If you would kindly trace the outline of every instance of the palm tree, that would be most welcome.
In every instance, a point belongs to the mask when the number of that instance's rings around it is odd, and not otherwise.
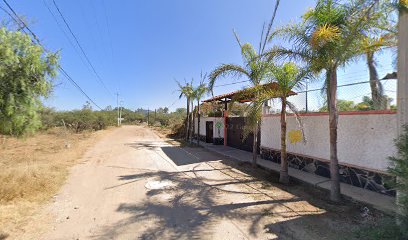
[[[397,46],[397,23],[395,20],[395,6],[392,5],[389,0],[379,0],[374,12],[371,14],[371,18],[369,24],[369,28],[365,33],[361,43],[360,49],[362,50],[362,54],[365,58],[369,72],[369,79],[371,91],[371,98],[373,102],[372,106],[375,110],[384,109],[386,108],[387,100],[386,96],[384,96],[383,87],[379,79],[376,65],[375,54],[382,51],[386,48]]]
[[[236,79],[245,76],[249,81],[252,86],[254,91],[252,94],[254,96],[249,108],[248,115],[246,123],[247,127],[246,136],[250,132],[252,132],[254,137],[253,146],[253,151],[252,166],[257,168],[257,153],[258,133],[262,116],[262,109],[263,103],[258,102],[257,100],[261,91],[256,91],[263,81],[267,79],[270,73],[270,70],[273,65],[263,57],[268,38],[271,30],[280,4],[280,0],[277,0],[274,9],[271,19],[266,28],[264,23],[259,44],[258,54],[252,45],[248,43],[242,45],[234,30],[234,34],[240,48],[244,63],[245,65],[241,66],[234,64],[222,64],[212,71],[209,76],[209,90],[213,92],[214,84],[218,78],[223,77],[231,76]]]
[[[373,107],[375,110],[386,109],[387,100],[384,94],[382,83],[380,82],[376,66],[377,64],[375,60],[375,53],[376,53],[387,47],[395,46],[396,43],[389,35],[378,37],[371,37],[367,36],[367,37],[363,39],[362,45],[362,49],[366,58],[367,66],[369,70],[369,79],[371,91],[371,98],[373,102]]]
[[[292,59],[305,62],[310,68],[310,70],[317,74],[325,70],[325,83],[328,102],[329,114],[330,148],[331,200],[336,201],[340,201],[340,181],[337,151],[337,129],[338,121],[337,98],[337,70],[359,54],[356,48],[363,37],[362,33],[367,27],[368,14],[372,9],[376,1],[353,1],[349,4],[343,4],[335,0],[318,0],[315,8],[306,13],[303,17],[303,22],[285,27],[272,34],[271,37],[278,35],[282,36],[293,44],[292,48],[278,47],[273,48],[267,53],[271,58],[276,57],[288,57]]]
[[[186,123],[185,130],[185,138],[186,142],[189,138],[190,126],[190,104],[193,92],[192,83],[185,82],[185,85],[183,85],[179,82],[176,80],[179,89],[178,90],[180,93],[179,98],[181,99],[183,96],[186,97],[187,105]]]
[[[206,77],[207,79],[207,75],[202,73],[201,72],[200,79],[201,77],[200,84],[195,88],[194,89],[193,94],[194,98],[197,102],[197,117],[198,115],[197,127],[198,131],[197,132],[197,145],[199,145],[200,139],[200,120],[201,116],[200,111],[200,102],[202,98],[203,97],[207,94],[209,89],[208,88],[206,83],[205,82]]]
[[[244,76],[248,79],[253,89],[257,89],[256,87],[260,86],[269,76],[272,64],[264,60],[255,50],[251,44],[247,43],[242,45],[237,36],[237,40],[241,49],[241,53],[243,58],[244,64],[243,66],[232,64],[223,64],[212,71],[209,76],[209,89],[212,90],[216,81],[221,77],[231,76],[237,79]],[[254,137],[253,146],[253,155],[252,164],[255,168],[257,165],[257,141],[260,121],[262,113],[262,105],[255,101],[253,101],[250,106],[246,124],[250,129]],[[254,99],[257,99],[257,95],[259,91],[256,91]]]
[[[275,66],[272,70],[272,77],[271,81],[278,84],[278,89],[269,91],[266,92],[265,99],[270,99],[278,96],[281,101],[281,164],[280,177],[279,181],[284,184],[288,184],[289,180],[287,154],[286,140],[287,126],[286,117],[288,108],[294,113],[302,131],[303,130],[302,123],[300,117],[296,108],[288,99],[294,89],[300,89],[302,86],[305,79],[310,77],[310,72],[305,69],[300,69],[295,63],[289,62],[279,66]],[[303,139],[305,139],[304,134],[303,135]]]

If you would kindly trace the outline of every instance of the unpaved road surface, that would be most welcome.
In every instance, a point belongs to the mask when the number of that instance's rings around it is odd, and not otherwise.
[[[338,222],[331,222],[324,218],[326,211],[311,204],[301,198],[255,178],[229,164],[231,160],[226,160],[202,148],[182,147],[159,137],[149,129],[137,126],[128,126],[115,130],[99,142],[86,153],[81,164],[74,167],[66,184],[47,208],[47,215],[54,219],[41,239],[220,239],[336,239],[332,228],[340,229]]]

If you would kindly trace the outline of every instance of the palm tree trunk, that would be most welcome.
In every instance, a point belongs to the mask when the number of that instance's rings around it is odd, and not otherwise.
[[[375,68],[374,53],[372,52],[367,52],[366,55],[367,61],[367,65],[369,70],[370,84],[373,106],[375,110],[383,109],[385,107],[383,103],[383,97],[380,90],[380,84],[378,77],[378,73],[376,67]]]
[[[288,163],[287,159],[286,138],[287,125],[286,118],[286,98],[282,98],[281,101],[282,101],[281,120],[281,164],[280,177],[279,182],[285,184],[289,184]]]
[[[185,140],[188,141],[189,133],[190,129],[189,125],[190,121],[190,100],[191,99],[187,98],[187,112],[186,125]]]
[[[193,138],[194,134],[194,107],[193,100],[191,100],[191,115],[190,122],[191,120],[190,127],[190,132],[189,141],[192,143]]]
[[[330,143],[330,164],[331,186],[330,199],[333,201],[338,202],[341,200],[340,191],[340,180],[338,160],[337,151],[337,130],[338,122],[337,99],[337,67],[336,65],[327,71],[328,82],[327,80],[328,85],[327,92],[328,96],[329,116]]]
[[[254,128],[253,137],[254,137],[253,142],[253,154],[252,165],[255,169],[257,166],[257,154],[258,156],[257,149],[257,141],[258,137],[259,123],[257,123]]]
[[[200,111],[200,104],[198,99],[197,101],[197,113],[198,117],[197,126],[197,144],[199,147],[200,143],[200,116],[201,118]]]

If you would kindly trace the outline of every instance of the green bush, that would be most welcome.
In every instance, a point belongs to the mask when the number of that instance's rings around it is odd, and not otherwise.
[[[117,116],[116,112],[112,111],[93,111],[90,109],[86,109],[70,111],[65,111],[57,112],[51,109],[43,109],[41,112],[42,128],[45,129],[58,126],[65,126],[73,131],[78,133],[87,130],[100,130],[104,129],[109,126],[113,126],[117,124]]]
[[[368,227],[362,229],[358,229],[358,230],[354,232],[355,236],[357,239],[366,240],[405,240],[404,236],[402,235],[401,230],[396,224],[394,219],[389,218],[385,218],[385,219],[379,221],[378,223]]]
[[[393,162],[393,166],[389,168],[389,172],[397,178],[395,185],[396,190],[399,192],[399,204],[401,207],[401,215],[399,218],[401,222],[400,227],[401,233],[403,237],[402,239],[408,239],[408,126],[405,126],[403,134],[396,139],[395,144],[397,148],[398,155],[393,157],[388,158]]]

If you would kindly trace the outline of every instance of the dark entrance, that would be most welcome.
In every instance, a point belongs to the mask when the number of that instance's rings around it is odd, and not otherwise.
[[[213,122],[211,121],[206,121],[206,143],[213,143]]]
[[[249,134],[245,140],[244,138],[244,134],[245,118],[243,117],[230,117],[232,118],[227,118],[227,144],[228,146],[251,152],[252,152],[253,148],[254,134]],[[258,135],[257,150],[259,154],[260,146],[260,132],[258,132]]]

